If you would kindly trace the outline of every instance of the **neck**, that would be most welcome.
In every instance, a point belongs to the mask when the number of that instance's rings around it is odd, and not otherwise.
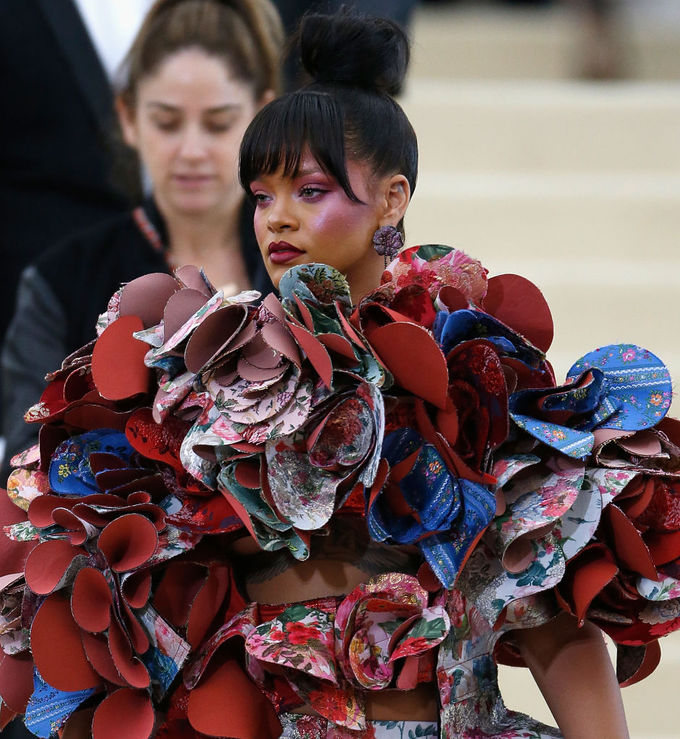
[[[366,257],[355,264],[345,275],[350,286],[350,290],[352,302],[355,305],[367,294],[379,286],[381,277],[384,270],[384,258],[371,249],[366,255]]]
[[[198,215],[184,213],[168,212],[159,203],[159,209],[165,219],[168,237],[168,254],[179,265],[204,263],[211,254],[240,248],[240,211],[242,203],[242,198],[236,202],[218,210]]]

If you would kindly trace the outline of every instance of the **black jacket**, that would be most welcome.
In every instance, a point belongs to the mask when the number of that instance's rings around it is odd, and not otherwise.
[[[0,0],[0,89],[2,104],[0,123],[0,250],[3,268],[0,295],[0,342],[12,314],[17,284],[22,269],[42,251],[77,231],[112,215],[125,212],[137,201],[139,183],[135,166],[123,147],[113,158],[111,149],[115,125],[112,88],[73,0]],[[128,172],[115,185],[112,164],[114,159]]]

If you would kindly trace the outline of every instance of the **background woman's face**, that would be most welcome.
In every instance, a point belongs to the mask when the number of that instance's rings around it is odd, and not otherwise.
[[[126,141],[136,148],[152,182],[156,201],[166,217],[174,213],[198,216],[222,212],[240,200],[242,193],[237,177],[238,151],[243,134],[258,107],[249,86],[231,76],[224,60],[194,47],[177,52],[166,58],[154,73],[142,79],[138,86],[134,111],[122,110],[121,121]]]
[[[281,169],[270,175],[262,175],[249,185],[257,203],[254,221],[257,240],[266,266],[273,282],[276,286],[284,272],[294,265],[312,262],[321,262],[333,266],[346,276],[351,286],[355,275],[375,272],[377,262],[381,260],[372,248],[372,238],[385,208],[385,201],[380,182],[374,178],[368,165],[348,160],[347,167],[351,187],[361,202],[352,202],[335,178],[325,173],[311,154],[307,151],[301,159],[299,173],[294,177],[285,177]]]

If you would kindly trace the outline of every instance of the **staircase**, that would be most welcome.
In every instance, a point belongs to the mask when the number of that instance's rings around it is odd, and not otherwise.
[[[406,220],[408,244],[435,242],[451,244],[481,259],[493,274],[518,271],[541,287],[553,311],[556,338],[549,354],[559,380],[582,353],[614,341],[641,344],[660,356],[670,368],[675,387],[680,389],[680,0],[644,0],[647,12],[654,4],[657,12],[644,15],[639,1],[625,0],[623,23],[630,79],[613,83],[585,83],[571,78],[578,52],[578,33],[570,14],[561,9],[513,12],[485,2],[424,5],[416,14],[412,32],[414,42],[412,71],[402,103],[417,133],[421,152],[420,179]],[[680,679],[680,635],[662,641],[664,658],[654,677],[623,691],[632,739],[669,739],[680,734],[675,687]],[[550,715],[527,670],[505,669],[500,673],[507,705],[551,723]],[[680,400],[674,400],[673,412],[680,417]]]

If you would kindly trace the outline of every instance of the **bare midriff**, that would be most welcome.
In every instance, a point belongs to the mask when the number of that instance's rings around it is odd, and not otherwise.
[[[367,580],[367,574],[349,561],[311,557],[307,560],[293,563],[289,568],[265,581],[246,583],[248,599],[260,603],[273,605],[313,600],[328,596],[345,595],[358,585]],[[367,719],[378,720],[403,720],[437,722],[438,718],[437,692],[434,683],[424,683],[411,690],[384,689],[364,692]],[[252,540],[242,539],[234,543],[234,548],[242,556],[257,551]],[[312,710],[302,707],[295,712],[313,714]]]

